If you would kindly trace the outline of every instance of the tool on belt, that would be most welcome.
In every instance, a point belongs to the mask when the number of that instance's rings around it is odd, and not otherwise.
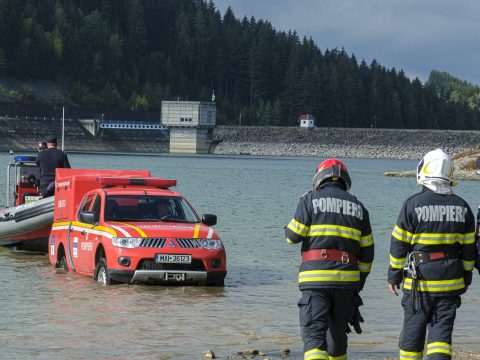
[[[313,249],[302,252],[302,262],[308,261],[319,260],[328,260],[340,262],[347,264],[357,264],[358,262],[357,257],[353,253],[341,250],[335,249]]]
[[[414,312],[418,311],[420,301],[418,292],[418,288],[419,266],[430,262],[442,260],[447,259],[452,259],[459,258],[459,251],[456,247],[451,249],[447,249],[443,251],[433,251],[429,252],[416,250],[408,253],[407,258],[404,269],[405,272],[409,274],[412,279],[411,301]]]

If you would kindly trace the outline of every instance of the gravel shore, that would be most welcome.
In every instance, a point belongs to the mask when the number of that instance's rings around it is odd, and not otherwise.
[[[257,350],[249,349],[231,356],[227,356],[224,360],[271,360],[282,359],[280,360],[298,359],[298,355],[291,355],[289,349],[283,349],[274,354],[270,354]],[[480,351],[474,351],[458,350],[454,349],[452,357],[453,360],[480,360]],[[216,359],[215,352],[209,350],[202,353],[202,360]],[[372,358],[367,355],[361,357],[362,360],[376,360],[381,359],[377,356]],[[381,360],[398,360],[398,357],[385,357]]]
[[[244,154],[268,156],[300,156],[333,157],[369,158],[378,159],[421,159],[426,152],[437,148],[441,148],[451,155],[473,149],[478,149],[480,145],[480,131],[422,130],[376,129],[326,128],[317,128],[306,130],[295,127],[226,127],[220,126],[215,129],[214,137],[222,142],[215,148],[215,154]]]
[[[429,151],[440,148],[450,155],[455,159],[454,180],[480,180],[480,176],[475,173],[475,160],[480,154],[480,131],[474,131],[378,129],[318,128],[308,130],[292,127],[217,127],[215,131],[215,138],[221,141],[215,150],[215,154],[270,156],[307,156],[323,158],[331,157],[348,158],[399,159],[420,160]],[[386,172],[385,176],[415,177],[415,171],[407,171],[399,172]]]

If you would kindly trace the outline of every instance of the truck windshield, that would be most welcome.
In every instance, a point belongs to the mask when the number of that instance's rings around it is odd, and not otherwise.
[[[104,217],[105,221],[139,221],[143,222],[147,221],[184,222],[194,223],[199,222],[199,220],[187,202],[182,197],[166,197],[146,195],[111,195],[106,198],[104,213]]]

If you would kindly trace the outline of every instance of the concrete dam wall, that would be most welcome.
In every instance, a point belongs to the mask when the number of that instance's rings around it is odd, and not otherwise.
[[[95,137],[83,127],[79,120],[73,119],[65,119],[65,151],[70,152],[95,152],[152,153],[168,152],[168,140],[160,130],[101,129]],[[62,121],[57,119],[28,117],[15,118],[9,117],[0,117],[0,150],[29,151],[36,151],[38,141],[43,141],[49,133],[57,135],[61,147]]]
[[[474,131],[378,129],[320,128],[306,130],[295,127],[233,127],[219,126],[214,129],[213,139],[219,142],[213,154],[230,155],[293,156],[383,158],[400,159],[420,159],[426,152],[440,147],[450,154],[480,148],[480,131]],[[69,152],[142,153],[169,153],[169,139],[159,130],[101,129],[95,137],[77,119],[65,119],[65,150]],[[56,134],[61,146],[62,120],[44,117],[5,117],[0,117],[0,150],[29,151],[36,151],[37,143],[52,133]]]

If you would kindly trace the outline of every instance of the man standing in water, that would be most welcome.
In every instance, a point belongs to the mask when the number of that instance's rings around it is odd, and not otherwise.
[[[454,170],[452,159],[439,148],[426,154],[417,167],[417,183],[423,186],[420,192],[409,197],[404,203],[391,237],[390,262],[388,273],[388,286],[391,293],[398,296],[397,289],[403,280],[403,294],[402,304],[404,311],[404,322],[399,342],[400,352],[400,360],[413,360],[422,359],[427,328],[428,326],[427,358],[431,360],[451,360],[452,350],[452,333],[457,309],[461,303],[460,295],[466,291],[471,282],[475,261],[474,216],[468,204],[460,197],[453,194],[451,178]]]
[[[288,243],[302,243],[302,261],[299,274],[299,286],[302,296],[298,303],[300,315],[300,322],[302,337],[304,344],[304,359],[309,360],[320,359],[327,360],[332,358],[342,360],[347,358],[348,323],[353,324],[357,332],[361,332],[358,322],[362,320],[358,311],[361,301],[358,293],[363,287],[370,271],[374,256],[374,244],[368,212],[359,200],[348,192],[351,185],[351,180],[345,165],[337,159],[328,159],[320,164],[313,179],[313,190],[302,196],[292,219],[284,230]]]
[[[45,198],[54,195],[55,168],[70,168],[70,166],[67,155],[61,150],[57,149],[57,137],[51,134],[47,139],[47,149],[39,152],[36,162],[40,167],[40,194]]]

